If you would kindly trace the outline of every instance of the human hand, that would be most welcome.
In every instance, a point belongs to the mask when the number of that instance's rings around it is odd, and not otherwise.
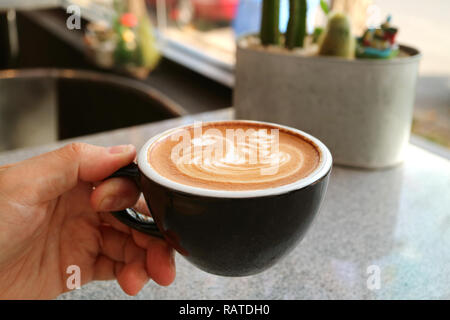
[[[136,295],[150,279],[161,285],[169,285],[175,278],[174,251],[165,241],[142,234],[125,226],[112,217],[109,211],[117,211],[135,205],[140,212],[149,214],[144,201],[138,201],[139,192],[134,182],[125,178],[114,178],[101,182],[118,169],[132,162],[137,152],[132,145],[107,148],[75,143],[54,151],[18,163],[0,167],[0,298],[41,299],[54,298],[67,290],[67,266],[76,265],[81,269],[81,285],[94,280],[105,280],[116,279],[123,290],[130,295]]]

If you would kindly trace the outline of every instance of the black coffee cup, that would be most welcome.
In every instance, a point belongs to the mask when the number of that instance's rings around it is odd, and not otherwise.
[[[291,131],[304,137],[315,145],[320,152],[320,164],[310,175],[293,183],[278,187],[252,191],[223,191],[193,187],[174,182],[158,174],[149,164],[147,158],[148,148],[161,137],[168,135],[177,128],[165,132],[150,139],[139,152],[137,164],[132,164],[117,171],[112,177],[128,177],[133,179],[142,191],[153,218],[141,214],[129,209],[111,213],[119,220],[128,226],[146,234],[163,238],[189,261],[199,268],[209,273],[225,276],[245,276],[258,273],[272,266],[296,246],[303,237],[317,214],[325,195],[332,164],[332,157],[327,147],[317,139],[299,130],[274,124],[268,124]]]

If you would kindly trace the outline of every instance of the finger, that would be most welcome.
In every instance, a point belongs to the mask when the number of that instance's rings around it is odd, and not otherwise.
[[[99,215],[102,222],[107,225],[120,232],[127,234],[131,234],[131,228],[122,223],[109,212],[100,212]]]
[[[27,201],[27,203],[37,203],[50,200],[75,187],[79,180],[90,182],[98,181],[104,179],[120,168],[132,162],[136,154],[134,146],[130,145],[118,146],[107,148],[80,143],[73,143],[64,147],[18,163],[8,168],[2,172],[2,182],[9,187],[4,191],[13,195],[18,193],[14,190],[20,189],[28,197],[20,197],[17,201]]]
[[[117,277],[121,272],[125,266],[126,265],[122,262],[115,262],[114,269],[114,273],[117,280]]]
[[[144,198],[142,197],[140,197],[136,204],[135,204],[133,208],[138,212],[145,215],[150,216],[151,216],[151,213],[146,203]]]
[[[131,230],[132,237],[134,246],[147,249],[146,266],[146,270],[149,276],[157,283],[164,286],[170,285],[175,280],[176,271],[174,255],[174,251],[166,241],[146,235],[135,230]],[[103,239],[103,243],[102,253],[117,261],[125,261],[124,253],[131,239],[129,235],[110,228],[102,228]],[[108,222],[116,228],[125,228],[128,234],[130,229],[118,221],[112,215],[105,213],[103,219]],[[140,212],[149,214],[149,211],[145,204],[145,201],[141,198],[135,206]],[[133,287],[122,288],[129,294],[139,287],[135,283]],[[128,267],[123,267],[128,271]]]
[[[115,261],[123,262],[128,263],[134,260],[142,260],[142,262],[145,262],[146,250],[140,247],[135,243],[133,238],[130,234],[126,234],[118,231],[113,228],[106,226],[100,226],[100,230],[102,238],[101,246],[100,250],[102,254],[111,259]]]
[[[99,281],[107,280],[111,280],[116,279],[116,276],[115,271],[116,267],[115,264],[118,263],[109,258],[103,255],[100,255],[97,259],[94,265],[94,271],[93,280],[101,280]]]
[[[129,295],[133,296],[137,294],[149,280],[148,274],[145,269],[145,261],[139,260],[135,260],[125,265],[117,276],[117,280],[123,291]]]
[[[91,196],[91,205],[94,210],[102,212],[107,211],[118,211],[133,206],[138,201],[140,193],[135,183],[129,179],[125,178],[113,178],[105,181],[96,187]]]
[[[126,265],[132,262],[140,262],[134,265],[142,265],[147,274],[151,278],[157,283],[161,285],[166,286],[170,284],[174,281],[176,273],[175,267],[174,252],[167,242],[163,240],[139,233],[133,230],[133,238],[110,227],[101,227],[102,241],[101,253],[114,261],[118,261],[125,262]],[[137,246],[134,240],[136,237],[140,238],[141,245]],[[140,247],[147,248],[145,256],[145,250]],[[142,270],[136,272],[140,275]],[[138,278],[142,279],[141,274]]]
[[[94,182],[92,183],[93,189],[94,189],[102,183],[102,181],[96,181],[98,182]]]
[[[0,172],[4,171],[9,168],[15,165],[14,163],[10,163],[10,164],[1,165],[0,168]]]
[[[123,233],[116,230],[110,227],[100,226],[100,230],[102,238],[101,246],[100,250],[102,254],[111,259],[115,261],[125,262],[125,253],[127,249],[131,246],[133,241],[132,237],[128,234]]]
[[[121,222],[110,213],[108,212],[100,212],[99,215],[102,222],[109,225],[118,231],[128,234],[132,233],[131,232],[131,228],[127,226]],[[148,208],[143,197],[132,207],[137,211],[143,214],[151,216]],[[148,235],[143,234],[136,231],[136,233],[140,234],[144,239],[148,237]],[[141,247],[146,248],[147,243],[143,240]]]
[[[147,261],[146,265],[148,274],[154,281],[160,285],[164,286],[168,286],[174,281],[176,273],[174,254],[173,249],[164,240],[151,237],[149,237],[147,241],[148,241],[147,250]]]
[[[138,261],[130,263],[126,265],[121,262],[116,262],[101,254],[94,265],[94,273],[93,280],[101,281],[117,279],[119,284],[126,293],[130,295],[136,295],[149,280],[148,276],[145,270],[143,263]]]
[[[117,231],[109,227],[100,227],[102,238],[102,242],[101,253],[109,260],[114,261],[114,274],[123,290],[130,295],[136,295],[149,280],[149,276],[146,270],[146,252],[135,244],[131,236]],[[112,263],[103,259],[99,261],[98,272],[97,277],[111,277],[111,273],[113,269]],[[124,263],[117,266],[116,263]]]

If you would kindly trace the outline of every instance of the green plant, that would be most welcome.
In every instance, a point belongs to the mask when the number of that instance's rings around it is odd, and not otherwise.
[[[289,17],[287,29],[284,39],[284,46],[290,50],[296,47],[304,47],[304,40],[307,35],[307,0],[289,0]],[[261,42],[264,46],[271,45],[279,45],[280,43],[279,21],[280,5],[280,0],[263,0],[262,5],[262,15],[260,33],[260,38]],[[321,0],[320,5],[324,13],[328,16],[329,10],[328,5],[325,0]]]
[[[149,18],[146,13],[142,13],[140,18],[140,22],[138,26],[137,34],[140,40],[140,64],[145,67],[152,69],[156,67],[161,58],[156,42],[153,32],[153,27]]]
[[[322,9],[326,16],[327,15],[328,15],[330,11],[329,6],[328,8],[328,3],[324,0],[320,0],[320,5]]]
[[[261,43],[264,45],[275,44],[279,44],[280,40],[279,25],[279,14],[280,0],[264,0],[262,4],[262,14],[260,34]]]
[[[289,0],[289,18],[285,36],[284,37],[284,46],[290,50],[297,47],[303,47],[305,38],[307,35],[307,0]],[[262,0],[262,15],[260,33],[260,39],[263,46],[280,44],[279,20],[280,6],[280,0]],[[314,30],[312,37],[313,42],[317,43],[324,30],[319,27]],[[320,6],[325,15],[329,15],[330,11],[326,0],[320,0]],[[346,42],[343,46],[347,51],[349,42],[347,38],[344,36]],[[335,17],[335,20],[338,20],[337,24],[342,23],[342,17]],[[337,50],[339,55],[341,55],[342,45]]]
[[[341,13],[333,13],[329,18],[326,30],[322,40],[320,44],[319,54],[329,56],[339,56],[345,58],[353,58],[355,53],[355,40],[351,33],[350,20],[345,14]]]
[[[151,21],[147,13],[144,0],[114,0],[115,16],[112,23],[117,40],[116,47],[114,54],[115,63],[119,66],[125,66],[139,68],[146,68],[150,70],[156,67],[160,59],[160,56],[153,33]]]
[[[306,35],[306,22],[307,4],[307,0],[289,0],[289,19],[286,33],[285,38],[285,47],[289,49],[293,49],[295,47],[303,47],[304,43],[304,39]]]

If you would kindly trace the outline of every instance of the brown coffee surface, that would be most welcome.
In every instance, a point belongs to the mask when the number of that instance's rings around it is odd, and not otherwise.
[[[189,186],[218,190],[256,190],[276,187],[292,183],[309,175],[316,169],[320,161],[320,153],[315,145],[306,138],[293,132],[278,127],[264,124],[233,121],[229,122],[209,123],[176,130],[165,136],[160,138],[149,147],[147,157],[149,163],[158,174],[170,180]]]

